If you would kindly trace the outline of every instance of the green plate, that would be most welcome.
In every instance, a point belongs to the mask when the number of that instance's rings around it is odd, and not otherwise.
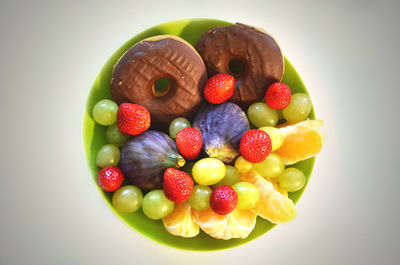
[[[150,28],[140,33],[133,37],[120,47],[108,60],[101,69],[94,81],[88,96],[83,121],[83,142],[85,154],[94,184],[106,203],[114,212],[117,216],[133,229],[145,236],[157,242],[171,247],[188,250],[203,251],[209,251],[225,249],[235,247],[251,241],[264,234],[275,226],[275,225],[259,217],[258,216],[256,225],[254,229],[246,239],[237,239],[225,240],[215,239],[202,232],[196,237],[187,239],[171,235],[164,228],[161,220],[155,221],[146,217],[141,210],[131,214],[124,214],[117,211],[112,207],[111,200],[112,193],[102,191],[97,184],[97,177],[98,169],[96,165],[96,154],[102,145],[106,144],[105,135],[106,127],[96,124],[92,117],[92,108],[97,101],[107,98],[111,98],[110,89],[110,82],[113,66],[117,61],[129,48],[142,39],[156,35],[167,34],[179,36],[194,45],[200,36],[204,32],[213,27],[230,25],[233,23],[211,19],[182,19],[163,23]],[[285,57],[285,69],[283,81],[291,87],[293,93],[300,92],[308,93],[299,75],[289,61]],[[310,176],[314,165],[314,157],[293,165],[305,173],[308,182]],[[290,198],[296,203],[301,196],[307,184],[302,189],[289,195]],[[314,109],[308,118],[315,119]]]

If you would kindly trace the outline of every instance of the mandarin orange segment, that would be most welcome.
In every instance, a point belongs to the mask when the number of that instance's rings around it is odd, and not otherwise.
[[[200,228],[206,233],[214,238],[227,240],[233,238],[246,238],[254,228],[256,223],[256,214],[251,211],[247,210],[236,209],[230,213],[226,215],[219,215],[214,212],[210,209],[202,211],[195,211],[195,217]]]
[[[272,183],[275,190],[276,190],[286,197],[288,197],[288,192],[284,190],[281,188],[280,188],[277,178],[264,178],[268,181]]]
[[[174,235],[184,237],[196,237],[199,233],[199,227],[194,217],[194,210],[190,206],[187,201],[182,203],[175,203],[174,209],[172,213],[166,217],[162,219],[164,226],[168,232]]]
[[[294,204],[291,199],[282,194],[274,188],[274,184],[268,181],[253,170],[240,176],[240,181],[246,181],[251,183],[255,185],[259,190],[260,194],[260,198],[256,206],[251,210],[255,213],[261,217],[268,220],[273,223],[279,224],[286,223],[293,220],[297,215],[297,213]]]
[[[282,134],[284,138],[283,144],[279,149],[274,152],[275,153],[282,157],[286,165],[290,165],[306,159],[311,157],[317,154],[322,150],[322,146],[326,139],[326,133],[323,121],[319,120],[307,120],[294,124],[286,124],[279,126],[279,130]]]

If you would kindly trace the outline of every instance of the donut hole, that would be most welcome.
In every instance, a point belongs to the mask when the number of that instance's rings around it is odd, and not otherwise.
[[[162,97],[166,95],[167,95],[170,90],[171,86],[171,83],[169,79],[165,78],[160,78],[155,81],[153,85],[153,93],[155,97]]]
[[[235,59],[231,59],[228,64],[228,69],[231,75],[232,74],[234,76],[238,76],[243,73],[244,69],[244,64],[241,60]]]

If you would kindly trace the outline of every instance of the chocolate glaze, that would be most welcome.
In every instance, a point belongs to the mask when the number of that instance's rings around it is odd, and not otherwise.
[[[249,26],[237,23],[237,24],[225,27],[216,27],[209,30],[200,37],[195,47],[205,62],[209,77],[218,73],[230,73],[228,65],[231,59],[241,60],[243,67],[243,71],[237,76],[235,76],[235,90],[233,95],[230,100],[245,109],[251,104],[262,100],[268,87],[273,83],[281,80],[284,70],[284,63],[283,56],[279,47],[275,40],[267,34]]]
[[[165,128],[174,119],[178,117],[184,117],[189,118],[194,115],[202,100],[202,90],[207,79],[207,74],[205,66],[201,58],[190,44],[176,37],[160,36],[148,40],[144,40],[138,43],[128,50],[119,60],[115,66],[112,74],[111,85],[111,90],[112,98],[119,104],[126,102],[131,102],[142,105],[148,109],[151,115],[152,122],[151,126],[157,128]],[[166,78],[170,80],[170,91],[164,96],[160,97],[156,97],[153,92],[153,83],[160,78]]]

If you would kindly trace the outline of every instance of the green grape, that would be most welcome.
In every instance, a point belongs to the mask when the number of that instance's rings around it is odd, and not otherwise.
[[[312,105],[310,97],[306,94],[302,93],[297,93],[292,95],[291,100],[288,106],[284,109],[283,110],[283,115],[286,120],[291,123],[294,123],[299,122],[305,120],[308,116],[312,108]]]
[[[173,211],[174,207],[174,202],[171,201],[166,198],[164,194],[163,190],[157,189],[151,191],[145,195],[142,201],[142,209],[145,215],[149,218],[154,220],[158,220],[163,218],[167,216]]]
[[[268,156],[265,160],[260,163],[257,163],[253,165],[254,170],[258,172],[261,176],[266,177],[273,178],[278,176],[284,171],[285,165],[283,160],[279,155],[272,153],[268,155]]]
[[[109,166],[117,166],[120,160],[120,151],[118,147],[114,145],[110,144],[108,144],[101,147],[97,154],[96,161],[96,165],[101,168],[103,168]]]
[[[195,210],[200,211],[207,210],[210,206],[210,198],[212,191],[213,190],[209,187],[204,185],[197,185],[193,187],[193,192],[191,196],[188,201],[189,201],[190,206]]]
[[[112,205],[119,211],[125,213],[132,213],[138,210],[141,206],[143,198],[143,195],[141,191],[138,187],[132,185],[128,185],[123,187],[122,187],[115,191],[112,197]]]
[[[236,159],[235,163],[235,167],[238,169],[239,173],[246,173],[250,171],[253,167],[253,164],[244,159],[242,156],[240,156]]]
[[[203,158],[195,163],[192,169],[192,175],[194,179],[198,184],[205,185],[212,185],[217,183],[223,179],[226,173],[226,168],[225,164],[221,161],[215,158]]]
[[[100,124],[100,125],[107,126],[114,124],[116,121],[116,117],[118,109],[118,105],[113,101],[108,99],[104,99],[96,103],[93,109],[93,118],[96,122]]]
[[[284,139],[282,134],[277,128],[273,127],[262,127],[258,129],[265,131],[266,132],[267,132],[270,137],[271,141],[272,148],[271,152],[272,152],[280,148],[283,143]]]
[[[130,138],[130,135],[124,134],[121,132],[120,131],[117,125],[118,124],[114,124],[110,126],[109,126],[106,131],[106,139],[108,143],[116,145],[118,147],[122,147],[125,142]]]
[[[191,126],[190,122],[185,118],[181,117],[174,119],[170,124],[169,128],[169,132],[170,136],[174,139],[176,138],[177,133],[186,128],[190,128]]]
[[[250,209],[256,206],[257,203],[260,197],[260,194],[258,188],[252,184],[248,182],[236,182],[232,187],[236,192],[238,196],[238,199],[237,208],[242,209]]]
[[[212,186],[214,189],[218,187],[223,185],[227,185],[231,186],[235,183],[239,181],[239,177],[240,178],[238,169],[232,166],[228,165],[226,165],[226,173],[223,179],[217,183]]]
[[[247,115],[251,123],[257,127],[271,126],[275,126],[278,122],[278,114],[276,110],[270,108],[266,105],[267,104],[262,102],[258,102],[253,104],[248,108]]]
[[[278,182],[280,187],[288,192],[294,192],[299,190],[305,185],[306,179],[304,173],[300,170],[296,168],[288,168],[283,171],[283,173],[278,176]]]

